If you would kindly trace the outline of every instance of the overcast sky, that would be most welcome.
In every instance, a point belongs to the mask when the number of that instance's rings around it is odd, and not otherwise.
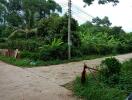
[[[97,4],[97,0],[93,3],[93,5],[85,7],[87,8],[82,7],[85,5],[82,1],[84,0],[72,0],[73,7],[72,5],[73,16],[80,24],[92,19],[93,18],[85,14],[85,12],[88,14],[93,16],[94,17],[99,16],[97,17],[103,18],[104,16],[108,16],[111,22],[112,22],[112,26],[122,26],[125,31],[129,32],[131,31],[132,33],[132,11],[131,13],[132,9],[132,0],[120,0],[120,3],[116,6],[113,7],[112,4],[100,5]],[[54,0],[58,3],[63,7],[63,8],[64,13],[67,9],[67,4],[68,0]]]

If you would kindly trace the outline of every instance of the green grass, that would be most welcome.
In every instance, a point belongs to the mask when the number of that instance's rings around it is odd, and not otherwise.
[[[82,98],[82,99],[87,100],[125,100],[128,94],[132,92],[132,60],[131,60],[129,61],[128,61],[124,63],[123,64],[123,65],[121,69],[120,82],[114,86],[112,87],[100,80],[99,79],[99,74],[96,75],[98,76],[96,76],[98,80],[98,82],[95,80],[91,74],[87,76],[87,79],[85,84],[83,86],[80,81],[80,77],[77,77],[76,79],[71,86],[73,86],[73,90],[75,95]]]
[[[70,60],[57,60],[43,61],[39,61],[41,60],[36,61],[29,59],[16,59],[12,57],[8,57],[2,56],[0,54],[0,60],[6,62],[6,63],[14,65],[20,67],[26,67],[24,68],[29,67],[33,67],[42,66],[46,66],[60,64],[72,62],[86,60],[87,60],[98,58],[105,57],[107,56],[99,55],[92,55],[83,57],[73,58]],[[109,56],[111,55],[106,55]]]
[[[121,68],[122,72],[120,78],[120,82],[118,86],[119,88],[124,90],[129,94],[131,91],[132,93],[132,58],[130,61],[126,61],[123,65],[122,70]]]
[[[126,96],[125,91],[120,90],[117,88],[111,88],[107,86],[104,85],[106,84],[100,83],[100,84],[95,81],[92,79],[88,78],[86,84],[82,86],[81,81],[80,83],[80,79],[79,77],[75,80],[74,87],[74,91],[75,95],[78,95],[76,96],[81,97],[85,100],[124,100]],[[103,85],[100,85],[101,84]]]
[[[18,66],[30,66],[30,60],[26,59],[16,59],[12,57],[10,57],[0,56],[0,60],[6,62],[6,63]]]

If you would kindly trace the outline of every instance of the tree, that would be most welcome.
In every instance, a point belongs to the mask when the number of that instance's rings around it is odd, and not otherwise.
[[[0,20],[2,23],[3,19],[6,19],[6,23],[7,23],[14,26],[14,21],[15,23],[15,27],[17,24],[17,26],[19,25],[22,20],[24,22],[23,26],[28,23],[30,25],[34,23],[34,20],[37,20],[37,17],[41,18],[49,16],[51,13],[56,12],[56,11],[61,12],[61,6],[54,1],[52,0],[1,0],[0,3]],[[5,13],[4,15],[2,14]]]
[[[125,34],[125,33],[121,26],[116,26],[112,27],[109,33],[111,35],[113,35],[117,37],[121,35]]]
[[[21,33],[26,32],[26,36],[29,32],[30,33],[34,32],[36,26],[36,22],[42,18],[47,17],[51,15],[51,13],[57,12],[61,12],[61,6],[54,1],[52,0],[1,0],[0,3],[0,23],[4,23],[8,26],[13,26],[15,30],[11,36],[9,37],[11,37],[16,34],[17,34],[17,32]]]
[[[71,18],[71,37],[72,45],[74,46],[78,46],[80,43],[80,39],[78,31],[77,33],[78,27],[78,22],[73,18]],[[62,29],[60,31],[60,35],[61,35],[64,42],[66,43],[67,41],[68,33],[67,35],[68,31],[67,28],[68,30],[68,16],[66,14],[62,17],[61,21],[57,30]]]
[[[0,3],[0,24],[5,24],[5,17],[7,10],[6,11],[6,6],[4,5],[8,5],[7,4],[6,0],[1,0]]]
[[[111,23],[110,22],[107,17],[107,21],[105,16],[103,19],[98,18],[100,17],[95,17],[97,18],[94,18],[92,22],[87,22],[81,25],[80,26],[79,28],[80,32],[88,34],[92,33],[93,34],[97,34],[101,32],[103,34],[108,33],[109,32]]]
[[[39,24],[38,27],[38,32],[39,36],[44,37],[47,42],[52,42],[50,41],[54,38],[61,38],[65,44],[66,42],[67,44],[67,40],[68,34],[67,36],[68,30],[67,31],[68,27],[68,17],[69,16],[65,15],[61,17],[58,15],[54,14],[53,13],[50,17],[42,19]],[[71,38],[72,36],[72,41],[73,45],[77,45],[76,46],[78,45],[80,41],[79,36],[76,31],[77,31],[78,27],[78,24],[76,20],[72,18],[71,21],[71,30],[72,34]]]
[[[102,19],[101,19],[98,17],[92,19],[92,23],[94,23],[98,26],[102,26],[107,27],[111,26],[112,23],[110,22],[108,17],[106,16]]]
[[[118,1],[120,0],[98,0],[99,5],[100,4],[113,3],[115,4],[113,5],[115,5],[120,2]],[[90,5],[96,0],[83,0],[86,4]]]
[[[0,25],[0,37],[4,36],[3,35],[3,31],[5,28],[5,26],[4,25]]]

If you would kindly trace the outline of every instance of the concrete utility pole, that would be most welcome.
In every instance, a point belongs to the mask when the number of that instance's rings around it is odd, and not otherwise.
[[[71,0],[69,0],[68,3],[68,59],[71,59]]]

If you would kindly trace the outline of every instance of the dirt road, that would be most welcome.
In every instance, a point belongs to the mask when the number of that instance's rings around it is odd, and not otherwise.
[[[78,62],[74,62],[66,64],[55,65],[49,66],[45,66],[34,68],[26,68],[24,69],[10,65],[0,62],[0,100],[76,100],[76,98],[72,96],[72,95],[71,91],[68,90],[61,86],[75,79],[75,77],[81,73],[83,64],[84,62],[90,66],[93,67],[99,65],[102,60],[106,58],[98,58],[100,59],[88,60]],[[123,61],[132,58],[132,53],[130,54],[128,54],[116,56],[120,61]]]

